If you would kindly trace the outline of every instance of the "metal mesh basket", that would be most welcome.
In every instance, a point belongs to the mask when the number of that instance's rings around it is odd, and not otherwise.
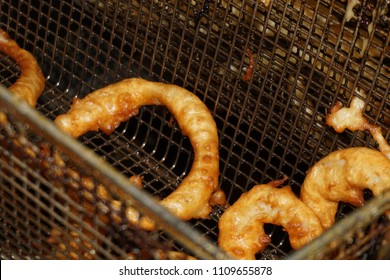
[[[365,92],[365,115],[371,122],[381,126],[386,140],[390,134],[389,80],[390,62],[389,41],[390,17],[387,1],[361,0],[352,8],[348,1],[288,1],[274,0],[268,8],[259,1],[212,0],[196,1],[92,1],[10,1],[0,2],[0,27],[36,57],[46,78],[46,88],[36,107],[40,114],[22,106],[2,91],[1,104],[6,116],[2,124],[0,163],[1,207],[1,258],[171,258],[193,256],[201,258],[226,258],[216,247],[218,232],[217,222],[224,209],[215,206],[209,220],[195,220],[184,224],[159,208],[150,196],[163,197],[170,193],[191,169],[192,147],[164,107],[143,107],[139,115],[122,124],[113,134],[89,133],[79,139],[83,146],[65,137],[48,123],[58,115],[67,112],[74,97],[82,97],[94,90],[129,77],[140,77],[150,80],[177,84],[193,92],[207,105],[215,120],[219,131],[220,155],[220,186],[225,192],[230,204],[254,185],[286,176],[297,196],[306,173],[313,164],[333,150],[353,146],[376,147],[369,134],[348,132],[338,135],[325,124],[326,111],[338,100],[347,105],[359,87]],[[159,219],[162,229],[151,234],[123,222],[121,210],[115,209],[99,197],[99,185],[104,185],[114,199],[122,202],[131,201],[147,214]],[[266,230],[272,237],[272,244],[257,257],[261,259],[287,258],[292,252],[286,233],[280,227],[267,225]],[[19,70],[10,58],[0,54],[0,82],[8,87],[18,78]],[[357,258],[373,258],[385,235],[377,226],[369,253],[357,254]],[[138,191],[126,178],[135,175],[143,176],[145,192]],[[341,204],[337,216],[347,220],[352,209],[349,205]],[[243,78],[253,66],[253,73],[248,81]],[[334,257],[324,249],[322,258]],[[367,234],[361,235],[353,241],[358,244]],[[83,178],[93,182],[86,189]],[[105,160],[94,165],[96,157]],[[386,224],[381,217],[376,224]]]

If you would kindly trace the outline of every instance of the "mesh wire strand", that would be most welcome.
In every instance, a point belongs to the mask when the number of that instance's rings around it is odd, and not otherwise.
[[[138,77],[180,85],[195,93],[209,108],[217,124],[220,137],[220,185],[231,203],[254,185],[286,176],[297,196],[307,171],[315,162],[333,150],[353,146],[376,146],[368,134],[346,132],[338,136],[325,123],[326,112],[337,100],[347,104],[356,93],[355,87],[365,90],[365,114],[372,123],[382,126],[386,140],[390,133],[389,82],[390,61],[388,32],[390,27],[389,10],[374,14],[375,7],[388,5],[386,1],[361,1],[353,10],[354,16],[348,21],[345,16],[347,1],[273,1],[271,7],[266,8],[258,1],[231,1],[213,0],[180,2],[176,1],[90,1],[1,1],[0,6],[0,27],[6,30],[20,45],[33,53],[46,76],[46,87],[36,109],[51,119],[68,110],[74,97],[82,97],[94,90],[128,77]],[[89,133],[79,139],[126,176],[138,175],[143,176],[146,191],[157,197],[163,197],[170,193],[190,170],[192,159],[192,148],[166,109],[159,107],[144,107],[138,116],[123,124],[110,137],[97,133]],[[281,228],[267,225],[266,230],[272,237],[272,243],[258,258],[285,258],[291,251],[287,235]],[[217,222],[224,209],[216,207],[208,220],[191,221],[191,226],[216,242],[218,231]],[[18,70],[10,59],[1,54],[0,82],[8,86],[17,79]],[[242,79],[250,65],[248,50],[254,55],[254,72],[249,82]],[[9,171],[23,169],[15,163],[9,166],[5,162],[1,180],[9,181]],[[349,205],[341,205],[338,214],[339,219],[352,210]],[[55,219],[49,216],[45,222],[45,233],[53,227]],[[22,174],[20,179],[27,187],[34,174]],[[46,255],[53,249],[38,249],[31,256]],[[12,233],[14,238],[6,244],[20,243],[18,234]],[[159,237],[168,242],[175,242],[163,234]],[[35,235],[43,241],[43,231]],[[18,232],[19,223],[10,227]],[[12,198],[12,192],[6,191],[4,195]]]

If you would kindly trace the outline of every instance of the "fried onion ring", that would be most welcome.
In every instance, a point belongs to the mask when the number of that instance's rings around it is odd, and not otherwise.
[[[289,235],[290,243],[293,249],[298,249],[320,235],[323,231],[320,221],[313,211],[298,198],[294,194],[289,186],[278,188],[287,179],[281,179],[265,184],[257,185],[247,192],[241,195],[239,199],[223,213],[219,221],[219,229],[218,244],[220,248],[224,250],[233,257],[239,259],[255,259],[255,255],[264,249],[271,242],[270,238],[265,232],[263,227],[265,223],[269,223],[283,226]]]
[[[160,201],[161,204],[179,218],[183,220],[189,220],[195,218],[208,218],[213,203],[224,204],[226,200],[225,196],[218,186],[219,166],[218,134],[215,122],[206,105],[195,95],[181,87],[169,84],[152,82],[136,78],[125,80],[98,90],[81,99],[74,99],[72,106],[68,113],[58,116],[54,122],[64,131],[72,136],[77,137],[87,132],[100,130],[109,134],[122,122],[137,114],[141,106],[148,105],[165,105],[178,122],[183,134],[189,138],[194,151],[194,158],[191,170],[174,192]],[[149,222],[140,224],[150,229],[154,228],[154,223]]]
[[[351,101],[350,107],[342,108],[342,104],[338,102],[333,106],[326,118],[326,124],[334,128],[336,132],[341,133],[346,129],[353,131],[362,130],[360,131],[368,130],[379,145],[380,152],[369,148],[363,147],[349,148],[331,153],[314,165],[308,173],[302,186],[301,193],[302,200],[306,203],[316,212],[325,228],[331,227],[335,220],[335,215],[340,201],[350,203],[356,206],[361,206],[364,202],[364,189],[370,189],[374,195],[377,195],[385,190],[390,188],[390,147],[383,136],[381,131],[381,127],[370,124],[363,114],[365,102],[355,96]]]
[[[390,160],[382,153],[376,150],[365,147],[354,147],[336,151],[331,153],[319,161],[311,168],[306,176],[301,189],[301,199],[305,203],[315,212],[321,221],[323,228],[330,228],[334,223],[339,202],[346,202],[356,206],[361,206],[364,202],[364,190],[368,189],[372,191],[373,195],[377,195],[390,188]]]
[[[20,76],[15,83],[11,85],[8,89],[17,96],[24,100],[31,106],[35,108],[37,101],[44,89],[45,79],[39,66],[36,60],[31,53],[19,47],[19,45],[13,40],[12,40],[6,32],[0,29],[0,52],[5,54],[9,56],[18,64],[21,71]]]

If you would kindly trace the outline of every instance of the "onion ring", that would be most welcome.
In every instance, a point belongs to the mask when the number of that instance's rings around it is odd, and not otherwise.
[[[331,108],[330,112],[326,117],[326,124],[334,128],[336,132],[341,133],[346,129],[353,131],[362,130],[360,131],[368,130],[379,145],[380,152],[369,148],[363,147],[349,148],[331,153],[314,165],[308,173],[302,186],[301,193],[302,200],[306,203],[316,212],[325,228],[331,227],[335,221],[335,215],[337,211],[339,201],[350,203],[356,206],[361,206],[364,202],[364,189],[370,189],[374,195],[377,195],[390,187],[390,147],[383,136],[380,127],[370,124],[367,119],[363,116],[364,101],[354,96],[349,107],[342,108],[342,104],[338,102]]]
[[[365,147],[354,147],[336,151],[331,153],[319,161],[311,168],[306,176],[301,189],[301,199],[305,203],[315,212],[321,221],[323,228],[330,228],[334,223],[339,201],[346,202],[356,206],[361,206],[364,202],[364,189],[370,189],[375,196],[390,188],[390,160],[382,153],[376,150]]]
[[[226,204],[225,196],[218,186],[219,166],[218,134],[215,122],[205,104],[195,95],[181,87],[173,85],[147,81],[142,79],[134,78],[124,80],[91,93],[82,99],[75,98],[71,108],[67,113],[56,118],[55,123],[64,131],[72,136],[77,137],[87,132],[100,130],[109,134],[122,122],[137,114],[141,106],[148,105],[165,105],[178,122],[183,134],[189,138],[194,151],[194,158],[191,170],[174,192],[160,201],[161,204],[179,218],[186,221],[195,218],[208,218],[213,203],[220,204]],[[154,229],[154,224],[149,221],[142,226]]]
[[[8,89],[17,96],[24,100],[31,106],[35,108],[37,101],[44,89],[45,83],[45,79],[39,66],[36,60],[31,53],[19,47],[19,45],[13,40],[12,40],[6,32],[0,29],[0,52],[5,54],[9,56],[18,64],[21,71],[20,76],[15,83],[11,85]]]
[[[298,198],[294,194],[289,186],[281,188],[275,188],[284,183],[285,179],[281,179],[265,184],[255,186],[250,190],[242,195],[237,201],[224,212],[219,221],[219,229],[218,244],[220,248],[224,250],[233,257],[239,259],[255,259],[255,255],[264,249],[271,242],[270,238],[265,232],[263,227],[265,223],[269,223],[283,226],[288,233],[291,246],[295,249],[300,248],[324,232],[320,221],[313,211]]]

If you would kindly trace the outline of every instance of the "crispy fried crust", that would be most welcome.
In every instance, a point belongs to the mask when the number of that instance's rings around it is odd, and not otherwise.
[[[224,212],[219,221],[219,230],[218,245],[233,257],[239,259],[255,259],[255,255],[264,249],[271,242],[270,238],[265,232],[263,227],[265,223],[269,223],[282,226],[288,232],[291,245],[295,250],[308,243],[324,231],[319,220],[313,211],[299,199],[295,196],[290,187],[275,188],[283,183],[286,179],[269,182],[268,184],[257,185],[247,192],[243,194],[235,203]]]
[[[382,153],[376,150],[365,147],[354,147],[336,151],[331,153],[316,163],[309,171],[305,179],[301,189],[301,198],[319,217],[324,228],[328,228],[332,226],[335,220],[338,204],[340,201],[349,203],[356,206],[361,206],[364,202],[363,194],[364,189],[370,189],[374,195],[377,195],[385,190],[390,188],[390,160]]]
[[[346,129],[353,131],[362,131],[366,130],[370,132],[374,140],[377,141],[380,151],[390,158],[390,145],[386,141],[382,134],[382,130],[380,126],[374,125],[369,123],[368,119],[363,116],[363,110],[365,105],[364,101],[356,97],[354,97],[351,101],[350,107],[346,107],[342,108],[342,104],[339,102],[334,105],[331,109],[330,112],[326,117],[326,124],[334,128],[335,132],[342,133]]]
[[[6,32],[0,29],[0,52],[5,54],[9,56],[19,65],[21,72],[20,76],[15,83],[10,86],[9,89],[12,92],[17,96],[24,100],[33,107],[35,107],[38,99],[44,89],[45,80],[41,70],[37,62],[30,52],[20,48],[18,44],[13,40],[12,40]]]
[[[216,125],[208,109],[200,99],[190,92],[181,87],[169,84],[151,82],[141,79],[134,78],[125,80],[98,90],[81,99],[75,99],[69,112],[56,118],[55,123],[64,131],[75,138],[87,132],[100,130],[109,134],[122,122],[137,114],[140,107],[146,105],[165,105],[177,121],[183,133],[190,139],[194,152],[194,158],[191,170],[174,192],[162,200],[161,204],[182,220],[188,220],[194,218],[207,218],[211,210],[210,200],[224,203],[225,198],[221,199],[221,191],[218,187],[219,165],[218,137]],[[148,221],[144,227],[151,229],[155,227]],[[212,200],[214,192],[217,197]]]

